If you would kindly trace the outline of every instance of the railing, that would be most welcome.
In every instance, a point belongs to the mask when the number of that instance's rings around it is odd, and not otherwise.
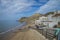
[[[38,27],[40,28],[35,27],[33,28],[32,26],[31,28],[36,30],[41,34],[47,38],[49,40],[60,40],[60,31],[57,36],[55,33],[56,33],[56,28],[52,28],[40,27],[42,28]]]
[[[48,39],[51,40],[56,39],[54,40],[58,40],[56,35],[55,34],[55,29],[54,29],[42,28],[43,29],[38,29],[39,32]]]
[[[52,40],[56,37],[55,34],[55,30],[46,29],[46,38],[50,39],[48,40]]]

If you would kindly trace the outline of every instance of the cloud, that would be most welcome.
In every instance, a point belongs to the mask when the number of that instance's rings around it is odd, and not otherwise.
[[[2,19],[3,19],[7,18],[5,19],[16,18],[18,15],[19,17],[18,13],[19,11],[20,16],[21,16],[25,15],[26,16],[25,14],[29,13],[28,14],[29,16],[32,11],[33,13],[36,12],[32,10],[37,10],[35,9],[39,8],[34,6],[40,6],[44,4],[40,3],[39,3],[35,0],[1,0],[1,6],[0,4],[1,10],[0,8],[1,13],[0,14],[1,14],[0,18]],[[23,14],[21,13],[26,12]],[[33,6],[35,7],[32,7]],[[3,18],[1,18],[1,17],[2,17]]]
[[[39,2],[46,2],[50,0],[48,0],[39,0]]]
[[[25,10],[29,7],[30,9],[31,5],[37,5],[35,6],[39,5],[43,5],[42,4],[38,4],[36,1],[32,0],[28,1],[30,0],[1,0],[1,3],[4,8],[5,9],[1,8],[3,9],[2,12],[5,13],[15,13],[19,11],[21,11],[21,12]]]
[[[60,0],[50,0],[50,1],[45,4],[45,5],[40,7],[39,10],[35,11],[41,13],[46,13],[51,11],[60,10]]]

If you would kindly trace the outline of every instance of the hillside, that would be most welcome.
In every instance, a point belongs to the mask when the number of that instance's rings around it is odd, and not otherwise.
[[[21,22],[25,22],[30,23],[30,22],[35,20],[39,18],[41,15],[42,14],[36,13],[35,14],[29,17],[23,17],[20,19],[18,20]]]
[[[19,19],[20,24],[21,23],[26,22],[26,21],[28,17],[21,17],[23,18]]]

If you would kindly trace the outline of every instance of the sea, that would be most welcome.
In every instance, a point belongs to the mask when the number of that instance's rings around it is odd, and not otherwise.
[[[26,24],[27,23],[20,23],[19,21],[15,20],[0,20],[0,33],[2,33],[15,28],[19,28]]]

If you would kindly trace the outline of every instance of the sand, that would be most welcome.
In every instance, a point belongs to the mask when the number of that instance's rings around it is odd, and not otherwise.
[[[44,39],[46,38],[40,34],[40,33],[33,29],[28,29],[30,30],[26,29],[25,28],[26,31],[23,30],[16,34],[14,34],[16,35],[8,40],[46,40],[48,39]]]

